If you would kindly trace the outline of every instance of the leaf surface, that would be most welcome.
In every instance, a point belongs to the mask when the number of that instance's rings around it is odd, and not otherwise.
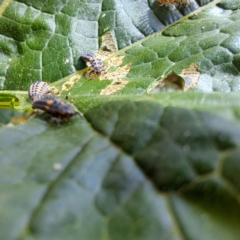
[[[194,1],[188,6],[179,5],[174,7],[160,6],[153,1],[79,1],[75,0],[49,1],[26,1],[1,2],[0,36],[2,86],[9,90],[0,92],[0,106],[22,110],[31,110],[31,105],[27,96],[27,85],[36,79],[43,79],[51,82],[58,96],[71,102],[84,115],[83,119],[75,115],[69,122],[62,122],[60,128],[47,122],[48,118],[27,115],[19,124],[13,124],[16,113],[1,110],[0,145],[0,209],[0,239],[17,240],[106,239],[153,240],[157,239],[176,240],[190,239],[199,240],[238,240],[240,235],[239,174],[240,119],[239,76],[239,0],[225,1]],[[98,54],[106,54],[104,69],[100,76],[88,81],[85,66],[78,71],[81,63],[78,58],[81,52],[97,51],[100,45],[99,39],[107,31],[111,32],[117,48],[121,50],[109,56],[102,48]],[[192,64],[196,64],[198,81],[186,91],[160,92],[158,85],[168,73],[173,71],[178,75]],[[197,9],[194,15],[181,17]],[[180,18],[176,24],[165,26]]]
[[[15,239],[21,235],[20,239],[74,239],[78,238],[105,239],[155,239],[159,236],[168,239],[237,239],[239,235],[239,205],[238,162],[240,137],[240,124],[236,116],[239,112],[233,105],[229,108],[237,112],[227,118],[222,116],[221,109],[226,104],[226,100],[218,100],[219,110],[214,113],[194,108],[186,108],[162,105],[159,97],[142,100],[128,98],[121,100],[103,101],[85,113],[86,121],[76,117],[59,129],[53,124],[48,127],[44,121],[35,118],[27,122],[13,127],[3,126],[0,132],[1,146],[1,191],[3,195],[1,204],[4,210],[1,214],[0,218],[15,230],[13,231],[0,231],[1,238]],[[201,105],[201,101],[195,99],[196,105]],[[4,137],[8,131],[8,138]],[[209,97],[212,101],[217,100]]]

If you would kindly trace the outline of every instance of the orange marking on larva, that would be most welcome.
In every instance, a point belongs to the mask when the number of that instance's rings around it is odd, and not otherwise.
[[[53,102],[53,100],[50,100],[46,101],[47,106],[48,105],[51,105]]]
[[[47,104],[45,107],[45,110],[49,110],[50,108]]]
[[[95,59],[95,55],[92,53],[84,53],[80,55],[80,58],[87,62],[91,62]]]

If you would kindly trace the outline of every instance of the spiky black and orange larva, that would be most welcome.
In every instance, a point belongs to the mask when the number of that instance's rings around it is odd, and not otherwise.
[[[86,62],[89,63],[93,70],[93,72],[94,72],[99,75],[102,71],[103,66],[103,62],[92,53],[84,53],[80,55],[80,58]]]
[[[54,94],[50,87],[46,82],[39,80],[37,80],[29,86],[28,93],[29,98],[33,101],[34,101],[41,98],[45,95],[50,93],[50,94],[54,95]]]
[[[64,120],[64,121],[68,121],[73,116],[78,114],[80,116],[82,115],[74,109],[70,104],[63,100],[53,96],[46,95],[41,98],[33,102],[32,107],[34,109],[38,109],[42,110],[48,114],[51,118],[51,120],[55,120],[56,124],[59,126],[60,126],[60,122]]]

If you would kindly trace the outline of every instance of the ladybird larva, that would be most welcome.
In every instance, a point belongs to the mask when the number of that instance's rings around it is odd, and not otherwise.
[[[80,55],[80,58],[86,62],[89,63],[89,64],[92,68],[93,72],[97,74],[98,76],[101,73],[103,65],[103,62],[92,53],[84,53]]]
[[[103,64],[101,60],[97,58],[95,58],[91,63],[91,68],[92,66],[93,70],[96,74],[100,74],[102,70]]]
[[[51,93],[53,96],[54,94],[50,87],[46,82],[39,80],[36,81],[29,86],[28,93],[29,98],[33,101],[34,101],[41,98],[44,95]]]
[[[93,53],[82,53],[80,56],[80,58],[86,62],[90,62],[89,63],[93,61],[96,57]]]
[[[74,108],[74,107],[65,101],[56,97],[47,95],[46,95],[41,98],[34,101],[32,105],[33,110],[34,109],[38,109],[42,110],[46,113],[51,117],[51,120],[54,120],[59,128],[60,126],[60,122],[64,120],[65,121],[67,121],[72,117],[77,114],[81,116],[81,114],[77,111]]]

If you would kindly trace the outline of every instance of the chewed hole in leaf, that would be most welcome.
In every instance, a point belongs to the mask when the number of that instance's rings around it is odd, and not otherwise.
[[[184,68],[180,74],[176,74],[175,72],[171,72],[164,76],[160,78],[160,79],[155,85],[154,83],[154,87],[150,89],[149,93],[154,93],[162,91],[172,91],[179,90],[186,91],[193,87],[197,84],[198,81],[200,76],[200,72],[198,70],[198,65],[194,63],[192,63],[192,64],[185,68]]]

